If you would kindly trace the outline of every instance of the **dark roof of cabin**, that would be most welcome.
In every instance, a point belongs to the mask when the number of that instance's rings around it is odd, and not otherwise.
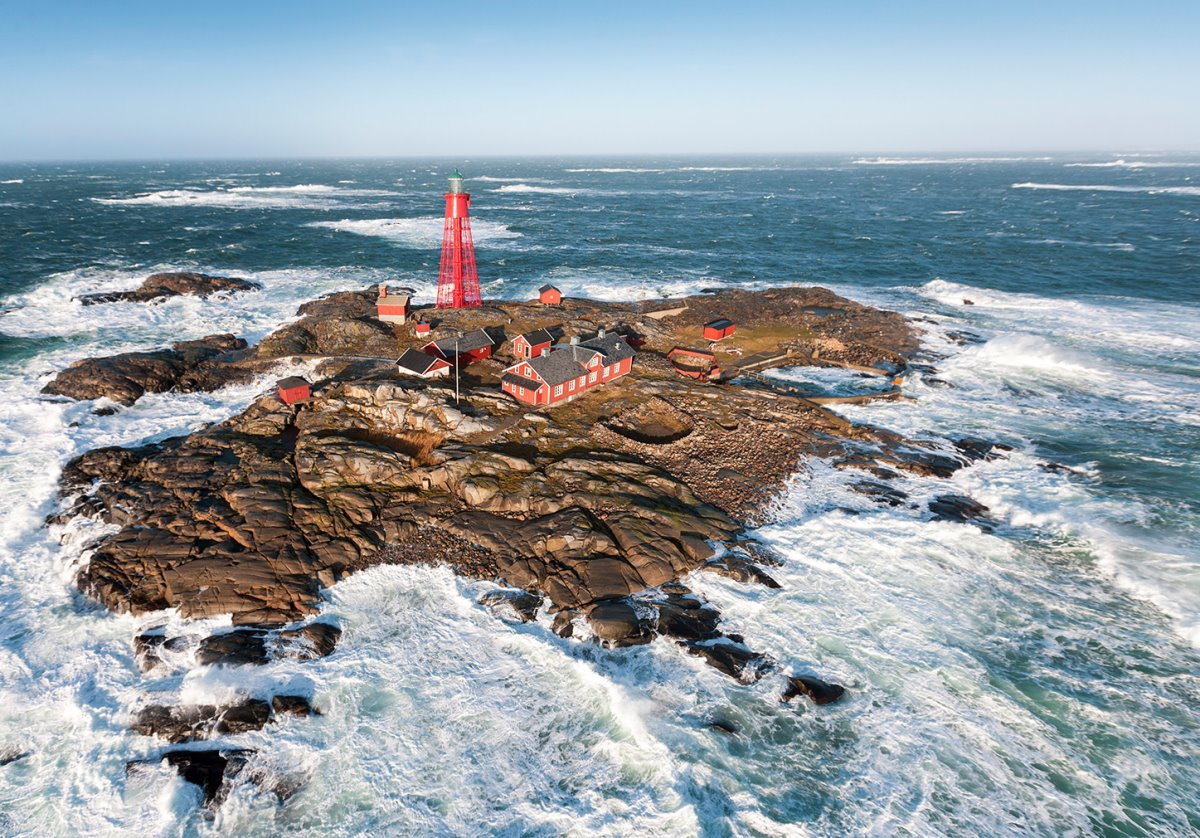
[[[553,343],[556,339],[555,335],[548,329],[544,328],[540,328],[518,336],[523,338],[532,346],[536,346],[546,343]]]
[[[579,346],[596,349],[606,357],[608,363],[615,363],[633,357],[635,353],[622,336],[615,333],[607,333],[602,337],[598,336],[580,343]]]
[[[282,389],[289,389],[304,386],[309,386],[309,382],[304,378],[296,376],[291,376],[282,379],[277,382],[277,386]]]
[[[502,382],[537,391],[543,384],[540,382],[511,373],[507,373],[502,376]]]
[[[459,338],[452,336],[432,342],[444,355],[451,355],[455,353],[457,340],[457,352],[461,354],[474,351],[489,346],[495,346],[504,341],[505,337],[503,329],[496,327],[488,327],[466,333]]]
[[[409,347],[400,357],[397,361],[397,366],[418,374],[425,374],[437,363],[445,363],[442,359]]]
[[[551,290],[557,291],[560,293],[562,292],[555,286],[551,284],[546,284],[538,288],[539,292],[545,292]]]
[[[734,325],[732,320],[726,319],[718,319],[705,324],[705,328],[711,328],[724,329]]]

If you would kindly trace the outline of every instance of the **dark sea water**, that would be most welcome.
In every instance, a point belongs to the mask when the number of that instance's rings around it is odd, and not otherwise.
[[[31,755],[0,769],[0,834],[574,834],[669,835],[1200,834],[1200,156],[1111,155],[1077,157],[362,160],[0,165],[0,744]],[[100,612],[72,591],[70,579],[97,528],[44,529],[63,462],[89,447],[150,441],[231,416],[278,375],[211,394],[150,395],[112,416],[37,395],[47,378],[75,359],[228,331],[256,340],[319,294],[384,281],[434,297],[444,176],[457,165],[467,175],[483,295],[522,299],[548,281],[572,295],[627,299],[804,282],[919,318],[939,382],[915,374],[904,386],[914,401],[845,408],[846,416],[922,437],[966,432],[1013,444],[1011,457],[961,471],[948,487],[983,501],[1001,523],[995,532],[928,520],[912,508],[880,509],[846,489],[848,476],[816,462],[796,476],[760,537],[786,559],[778,592],[700,575],[690,583],[722,609],[728,628],[780,661],[782,671],[812,670],[848,686],[849,700],[824,708],[778,704],[779,675],[742,687],[664,643],[610,653],[552,635],[546,622],[510,627],[474,604],[484,586],[429,568],[376,568],[337,585],[326,608],[346,630],[337,654],[318,663],[279,662],[252,672],[208,668],[147,682],[132,663],[129,640],[143,620]],[[124,762],[158,752],[157,744],[124,731],[129,712],[148,699],[213,702],[285,686],[313,692],[326,715],[238,737],[230,743],[259,749],[263,768],[304,781],[285,807],[241,783],[214,818],[199,814],[195,791],[168,773],[126,779]],[[135,287],[147,273],[170,268],[246,276],[264,284],[260,294],[80,308],[76,294]],[[824,372],[791,368],[776,375],[836,390],[856,383]],[[912,477],[902,487],[918,499],[947,491],[946,483]],[[735,721],[742,733],[724,737],[705,724],[714,717]]]

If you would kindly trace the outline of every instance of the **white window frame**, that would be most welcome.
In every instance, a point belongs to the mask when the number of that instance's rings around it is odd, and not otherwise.
[[[594,370],[589,374],[588,381],[589,384],[594,384],[597,380],[597,372]]]
[[[553,395],[556,397],[561,397],[563,389],[562,385],[556,385],[554,388]]]
[[[568,391],[570,392],[574,392],[576,388],[576,379],[570,379]]]

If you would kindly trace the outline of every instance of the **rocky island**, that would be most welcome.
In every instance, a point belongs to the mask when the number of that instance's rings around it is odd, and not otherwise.
[[[121,357],[84,361],[60,373],[45,392],[130,403],[146,391],[211,388],[264,373],[282,359],[307,359],[314,370],[310,396],[290,405],[269,391],[233,418],[190,434],[142,446],[92,450],[68,463],[61,477],[64,506],[55,523],[86,515],[116,526],[94,546],[78,577],[79,588],[111,609],[143,615],[171,608],[187,619],[232,614],[234,629],[211,637],[171,637],[149,629],[133,642],[143,670],[175,664],[258,664],[274,656],[311,657],[332,652],[339,630],[320,619],[323,591],[357,570],[383,563],[447,565],[464,576],[501,583],[482,602],[509,620],[543,619],[559,634],[618,648],[665,637],[732,677],[751,683],[770,670],[772,661],[721,627],[720,613],[686,586],[689,573],[707,571],[770,587],[773,559],[746,532],[769,516],[770,502],[809,457],[857,470],[859,490],[883,504],[908,502],[888,481],[902,470],[943,477],[975,459],[997,456],[997,447],[976,439],[921,443],[842,418],[810,399],[774,385],[760,373],[772,367],[805,364],[842,366],[880,377],[879,398],[897,395],[893,384],[919,349],[917,333],[902,316],[858,304],[820,288],[787,287],[763,291],[725,290],[678,299],[616,304],[564,297],[558,304],[487,301],[479,308],[418,310],[432,334],[417,338],[414,325],[380,321],[372,290],[337,293],[301,306],[296,319],[251,348],[227,335],[177,345],[152,364]],[[399,376],[395,359],[406,349],[486,326],[511,338],[546,328],[566,340],[615,333],[638,350],[630,374],[560,405],[529,407],[500,391],[510,348],[459,369],[459,382]],[[277,712],[311,712],[306,696],[274,696],[233,708],[152,706],[139,711],[133,729],[177,742],[266,725]],[[713,355],[721,375],[693,377],[669,359],[679,347]],[[960,495],[944,495],[930,514],[962,520],[984,516],[987,509]],[[841,687],[793,675],[783,697],[805,694],[821,704],[841,696]],[[704,325],[721,319],[737,323],[737,333],[718,342],[703,339]]]

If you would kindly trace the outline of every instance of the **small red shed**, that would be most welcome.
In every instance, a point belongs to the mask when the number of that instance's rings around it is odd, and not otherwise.
[[[296,376],[291,376],[278,381],[277,384],[279,397],[287,406],[309,398],[311,394],[309,382],[304,378]]]
[[[547,284],[539,287],[539,301],[545,305],[561,305],[562,295],[561,290],[551,284]]]
[[[431,332],[432,327],[429,322],[422,320],[415,323],[414,328],[414,332],[416,336],[428,336]]]
[[[731,336],[735,330],[735,325],[731,320],[725,319],[718,319],[706,324],[703,328],[703,335],[705,339],[716,341]]]
[[[378,288],[379,292],[377,299],[377,316],[381,321],[401,324],[405,323],[410,311],[410,298],[406,295],[390,295],[387,286],[381,284]]]

